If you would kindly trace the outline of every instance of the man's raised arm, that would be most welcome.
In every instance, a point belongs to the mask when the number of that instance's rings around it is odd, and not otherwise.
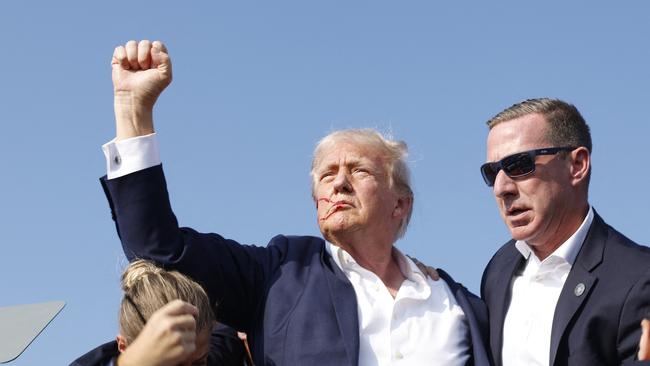
[[[129,41],[126,45],[117,47],[112,57],[112,76],[115,96],[116,138],[102,147],[106,155],[108,172],[101,180],[125,254],[129,260],[140,258],[148,259],[165,268],[179,270],[204,286],[212,302],[219,304],[218,317],[225,323],[246,331],[252,329],[252,317],[263,302],[270,275],[279,264],[284,246],[277,245],[270,249],[251,246],[243,246],[235,241],[225,239],[217,234],[205,234],[186,227],[181,228],[172,210],[157,145],[152,118],[153,107],[162,91],[171,83],[172,75],[170,59],[164,46],[161,42]],[[278,241],[285,245],[286,239]]]

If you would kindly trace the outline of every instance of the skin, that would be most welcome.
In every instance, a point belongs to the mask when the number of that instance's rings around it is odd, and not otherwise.
[[[641,324],[642,334],[640,340],[639,345],[638,360],[650,360],[650,320],[644,319]]]
[[[392,246],[397,237],[400,222],[408,214],[412,203],[410,197],[400,197],[391,189],[384,162],[377,153],[366,148],[343,144],[323,153],[319,168],[323,174],[332,170],[335,174],[325,176],[316,183],[315,194],[317,200],[319,225],[325,238],[346,250],[360,265],[376,274],[395,296],[404,278],[392,256]],[[131,41],[115,49],[111,63],[114,89],[116,125],[116,141],[154,133],[153,116],[153,107],[160,94],[172,81],[171,62],[165,46],[160,42]],[[353,170],[362,165],[363,171]]]
[[[118,348],[121,353],[117,361],[118,366],[193,366],[206,365],[209,347],[210,329],[197,331],[195,318],[198,314],[198,309],[191,304],[178,300],[174,300],[153,313],[140,333],[132,344],[128,344],[124,336],[117,335]]]
[[[112,69],[112,78],[114,89],[114,106],[116,121],[116,140],[120,140],[154,133],[153,116],[153,107],[157,99],[162,92],[172,81],[172,66],[166,47],[159,41],[150,42],[146,39],[139,42],[129,41],[123,46],[115,47],[111,63]]]
[[[411,208],[412,200],[408,197],[401,197],[391,186],[385,162],[380,153],[366,146],[344,142],[340,142],[323,150],[315,170],[316,182],[314,188],[314,195],[316,199],[318,224],[322,234],[329,241],[345,250],[363,267],[378,275],[394,297],[405,279],[392,255],[393,244],[397,238],[400,224]]]
[[[574,149],[565,159],[560,155],[548,155],[536,157],[536,169],[534,173],[524,177],[510,178],[502,170],[497,174],[493,191],[500,214],[514,239],[526,241],[536,256],[541,260],[545,259],[577,230],[586,216],[589,207],[587,199],[587,176],[590,166],[590,155],[585,147]],[[498,124],[490,130],[487,141],[487,160],[491,162],[498,161],[507,156],[524,151],[553,146],[546,137],[548,123],[541,114],[532,114]]]
[[[362,147],[346,144],[331,149],[321,161],[317,170],[322,174],[315,186],[315,192],[319,226],[324,237],[331,242],[342,247],[362,266],[380,276],[394,298],[404,278],[392,256],[392,248],[401,221],[411,209],[412,199],[400,197],[390,188],[385,166],[377,154]],[[501,215],[515,240],[526,240],[540,260],[546,258],[578,228],[588,211],[586,178],[590,165],[589,152],[583,147],[572,152],[565,162],[554,156],[537,157],[536,172],[530,176],[513,179],[500,172],[495,180],[494,193]],[[172,80],[172,66],[166,47],[159,41],[128,41],[124,46],[116,47],[111,61],[116,123],[116,141],[154,133],[153,108],[156,100]],[[488,134],[487,161],[497,161],[506,156],[522,151],[551,146],[545,139],[546,120],[540,115],[534,114],[498,124]],[[161,363],[160,365],[190,365],[206,356],[210,332],[199,333],[189,332],[174,338],[184,345],[179,353],[188,357],[185,363]],[[642,324],[643,334],[640,343],[639,360],[650,359],[650,323],[645,319]],[[129,353],[125,352],[118,359],[119,366],[138,365],[153,365],[142,359],[129,359]],[[438,275],[435,269],[416,262],[421,269],[437,281]],[[126,350],[126,340],[118,335],[118,343],[121,352]],[[137,348],[139,336],[129,348],[134,353]]]

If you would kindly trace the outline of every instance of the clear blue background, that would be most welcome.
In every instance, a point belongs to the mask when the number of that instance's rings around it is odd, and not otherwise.
[[[617,2],[591,1],[499,2],[367,1],[171,2],[11,1],[0,4],[0,249],[0,306],[62,299],[68,306],[13,365],[63,365],[117,334],[116,314],[120,297],[119,278],[125,262],[98,179],[106,171],[100,145],[114,137],[110,60],[114,47],[131,39],[160,39],[167,43],[174,65],[174,81],[158,102],[155,117],[173,205],[181,224],[263,246],[276,233],[318,235],[308,176],[312,147],[321,136],[337,128],[376,127],[408,142],[416,197],[411,229],[397,246],[427,263],[444,268],[474,291],[478,291],[482,269],[496,249],[509,238],[488,187],[483,184],[478,168],[485,158],[486,119],[521,99],[544,96],[558,97],[576,104],[592,127],[594,146],[591,203],[609,223],[639,243],[650,244],[648,151],[650,90],[650,5],[644,1]]]

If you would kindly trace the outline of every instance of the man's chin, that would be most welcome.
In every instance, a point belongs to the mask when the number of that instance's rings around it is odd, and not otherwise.
[[[531,231],[529,225],[521,225],[517,226],[509,226],[509,230],[511,235],[513,239],[520,241],[526,241],[531,235]]]
[[[340,221],[336,222],[327,220],[329,222],[322,222],[320,226],[320,230],[322,235],[327,239],[329,237],[334,237],[343,235],[350,230],[350,228],[347,222],[342,222]]]

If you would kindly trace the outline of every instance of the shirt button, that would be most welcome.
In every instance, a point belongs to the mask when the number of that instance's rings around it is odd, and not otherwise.
[[[118,155],[116,155],[114,159],[115,164],[119,165],[120,163],[121,165],[121,157]]]
[[[400,353],[402,352],[397,351],[394,356],[396,360],[397,359],[400,360],[404,358],[404,356]]]

